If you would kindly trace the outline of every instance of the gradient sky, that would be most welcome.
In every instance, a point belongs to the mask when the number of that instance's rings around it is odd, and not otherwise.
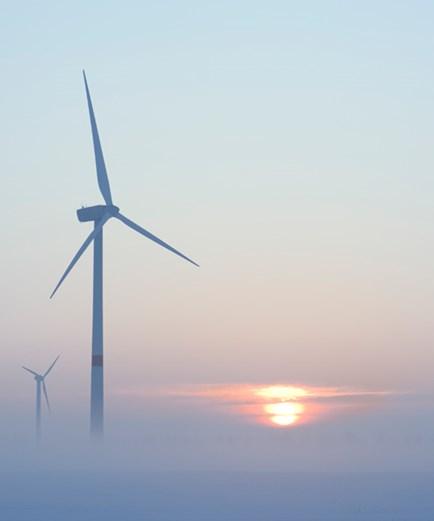
[[[394,405],[366,416],[336,421],[336,438],[355,431],[367,442],[359,452],[348,447],[339,455],[345,467],[365,462],[378,463],[378,451],[369,444],[379,436],[395,437],[404,423],[411,439],[434,428],[429,397],[434,393],[434,203],[434,70],[432,66],[434,6],[425,1],[306,2],[225,0],[217,3],[193,1],[155,2],[17,2],[3,7],[0,25],[0,66],[3,73],[0,136],[2,181],[1,284],[2,378],[0,382],[0,406],[8,420],[8,440],[33,429],[33,387],[21,364],[43,370],[60,351],[63,355],[48,384],[59,422],[77,417],[86,436],[90,354],[91,256],[88,251],[52,301],[47,298],[71,257],[88,233],[88,225],[77,222],[75,209],[102,202],[97,186],[81,69],[87,70],[114,200],[125,214],[202,264],[198,270],[113,221],[105,227],[105,349],[108,423],[115,425],[117,417],[144,435],[206,424],[202,411],[183,410],[175,424],[165,407],[126,397],[122,390],[171,386],[278,382],[395,391]],[[383,465],[398,468],[397,453],[404,467],[426,468],[426,447],[433,453],[431,436],[417,452],[412,442],[395,441]],[[258,441],[258,464],[280,465],[280,454],[268,455],[266,442]],[[221,417],[225,435],[246,430]],[[314,460],[300,456],[299,467],[311,467]],[[252,463],[248,451],[240,457],[239,466]],[[331,452],[327,458],[339,465],[339,457]],[[211,461],[206,450],[200,464]]]

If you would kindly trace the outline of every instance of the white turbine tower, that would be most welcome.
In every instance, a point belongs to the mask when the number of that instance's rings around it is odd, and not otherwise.
[[[59,355],[50,366],[45,373],[41,375],[30,369],[24,366],[21,367],[33,375],[36,382],[36,435],[39,440],[41,431],[41,388],[44,394],[48,410],[50,411],[50,407],[47,390],[45,382],[45,379],[52,369],[57,361],[60,355]]]
[[[103,227],[110,218],[116,218],[132,229],[186,260],[197,266],[198,264],[148,231],[121,214],[118,207],[113,204],[106,168],[86,76],[83,70],[84,80],[91,127],[96,165],[97,180],[105,205],[98,205],[77,210],[77,217],[80,222],[94,222],[93,230],[86,239],[75,255],[65,271],[50,297],[52,297],[89,245],[93,242],[94,255],[93,260],[93,303],[92,336],[91,381],[90,426],[91,435],[97,438],[102,437],[104,424],[104,396],[103,373]]]

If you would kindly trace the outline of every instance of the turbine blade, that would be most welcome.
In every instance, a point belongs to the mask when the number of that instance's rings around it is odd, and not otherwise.
[[[172,252],[198,267],[200,266],[198,264],[174,248],[157,237],[145,229],[135,223],[120,213],[118,213],[114,216],[117,218],[129,227],[151,240],[155,242],[161,246]]]
[[[51,412],[50,404],[49,402],[48,395],[45,383],[45,381],[42,382],[43,391],[47,405],[48,410]]]
[[[90,120],[93,140],[95,158],[98,184],[102,195],[107,205],[113,205],[112,200],[109,182],[108,178],[98,131],[93,108],[90,94],[85,73],[83,69],[83,74],[85,86],[87,100]]]
[[[35,376],[40,376],[39,374],[28,368],[24,366],[22,366],[22,368]]]
[[[49,373],[52,369],[56,363],[60,356],[59,354],[54,361],[43,375],[43,378],[45,378]]]
[[[52,298],[62,283],[74,266],[84,252],[95,237],[101,230],[106,221],[110,218],[110,213],[106,213],[95,227],[86,239],[68,266],[55,288],[50,296]]]

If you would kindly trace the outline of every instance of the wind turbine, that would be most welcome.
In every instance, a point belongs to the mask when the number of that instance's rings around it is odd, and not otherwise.
[[[69,264],[50,296],[51,299],[89,245],[93,242],[93,292],[92,337],[91,380],[90,429],[91,435],[96,438],[102,437],[104,425],[103,343],[103,227],[110,218],[116,218],[135,231],[198,267],[198,264],[150,232],[120,213],[119,208],[113,204],[109,182],[98,131],[85,71],[83,71],[83,75],[93,141],[98,186],[105,202],[105,205],[98,205],[77,210],[77,217],[80,222],[94,222],[94,228],[85,240]]]
[[[48,410],[50,411],[50,407],[47,390],[45,383],[45,379],[52,369],[57,361],[60,355],[59,354],[54,361],[45,372],[45,373],[41,375],[30,369],[24,366],[22,368],[33,375],[36,382],[36,435],[38,439],[40,438],[41,428],[41,387],[44,394]]]

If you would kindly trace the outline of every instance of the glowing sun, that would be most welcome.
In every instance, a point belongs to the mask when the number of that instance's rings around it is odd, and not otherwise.
[[[284,427],[293,425],[300,421],[301,417],[305,410],[305,406],[297,400],[308,395],[308,391],[300,387],[277,385],[270,386],[257,388],[255,391],[256,396],[262,400],[268,401],[262,407],[267,422],[277,426]]]
[[[264,405],[264,410],[268,417],[271,422],[279,426],[288,426],[294,424],[299,420],[301,415],[304,411],[304,407],[301,403],[291,402],[279,402],[277,403],[272,403]]]

